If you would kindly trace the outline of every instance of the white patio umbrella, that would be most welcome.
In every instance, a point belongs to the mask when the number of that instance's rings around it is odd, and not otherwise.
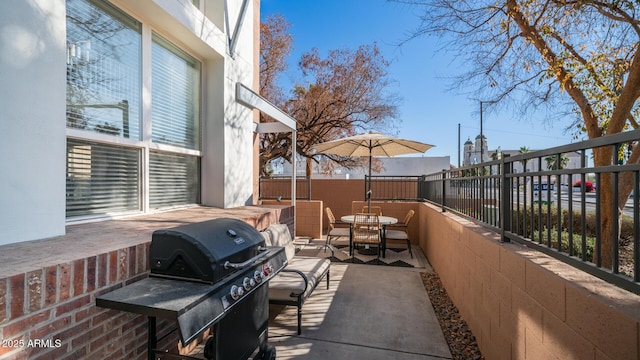
[[[330,141],[318,144],[312,147],[319,153],[324,154],[331,154],[343,156],[369,156],[369,175],[367,187],[367,192],[368,208],[370,211],[371,185],[371,161],[373,156],[385,156],[389,157],[403,154],[422,153],[435,146],[415,141],[397,138],[376,132],[368,132],[340,139]]]

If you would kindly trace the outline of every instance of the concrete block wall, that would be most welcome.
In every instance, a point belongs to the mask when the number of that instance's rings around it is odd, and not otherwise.
[[[301,236],[307,236],[313,238],[321,238],[323,230],[323,202],[316,200],[311,200],[307,201],[296,201],[296,235]]]
[[[439,208],[426,204],[420,204],[419,223],[427,225],[419,227],[420,245],[431,264],[440,277],[449,295],[472,330],[486,359],[638,359],[640,355],[640,296],[625,291],[543,254],[514,243],[501,243],[496,234],[450,213],[442,213]]]
[[[307,236],[314,239],[321,238],[323,231],[323,219],[326,215],[323,218],[323,202],[318,200],[297,200],[295,208],[295,236]],[[284,204],[288,206],[291,202],[288,200],[283,201],[269,200],[262,200],[260,204],[268,206]],[[293,227],[291,230],[292,234],[294,233]]]

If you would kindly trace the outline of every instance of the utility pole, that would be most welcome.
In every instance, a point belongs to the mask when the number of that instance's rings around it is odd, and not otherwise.
[[[483,101],[480,101],[480,163],[484,162],[483,156],[484,152],[484,148],[483,125]]]
[[[460,158],[461,140],[460,135],[461,137],[461,125],[462,124],[458,123],[458,167],[459,169],[461,164],[460,162]]]

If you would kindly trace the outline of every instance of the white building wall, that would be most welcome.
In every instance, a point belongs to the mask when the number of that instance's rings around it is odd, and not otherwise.
[[[384,169],[378,173],[373,171],[372,176],[416,176],[433,174],[450,168],[450,156],[444,156],[442,157],[377,157],[376,159],[382,162]],[[334,175],[320,174],[317,164],[314,162],[314,171],[312,177],[317,179],[330,178],[339,179],[363,179],[368,172],[368,168],[354,169],[339,168]],[[297,174],[303,176],[306,171],[306,161],[297,161],[297,168],[298,166]],[[291,163],[284,163],[282,167],[282,172],[285,176],[291,174]]]
[[[0,188],[0,244],[12,243],[61,235],[65,233],[66,101],[66,17],[65,0],[33,0],[0,3],[0,103],[3,109],[0,121],[2,125]],[[213,21],[207,18],[187,0],[112,0],[114,4],[150,26],[152,30],[165,35],[192,53],[202,61],[202,204],[228,208],[252,203],[253,181],[253,113],[235,102],[235,84],[239,81],[252,88],[254,75],[253,46],[254,16],[259,16],[259,0],[250,0],[241,29],[234,57],[229,56],[223,15],[225,0],[202,0],[201,10],[206,14],[215,14]],[[229,7],[230,30],[234,29],[242,1],[225,1]]]
[[[65,94],[66,86],[65,71],[66,57],[65,0],[34,0],[3,2],[0,6],[0,105],[2,112],[0,119],[2,139],[0,146],[0,244],[4,244],[60,235],[65,232],[65,134],[66,104]]]

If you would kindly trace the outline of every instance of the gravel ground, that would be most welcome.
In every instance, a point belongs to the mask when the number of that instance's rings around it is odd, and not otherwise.
[[[460,317],[458,310],[449,298],[437,274],[433,273],[421,273],[424,285],[427,291],[446,340],[449,346],[453,359],[457,359],[464,360],[468,359],[485,360],[479,349],[475,338],[468,326],[465,320]]]

